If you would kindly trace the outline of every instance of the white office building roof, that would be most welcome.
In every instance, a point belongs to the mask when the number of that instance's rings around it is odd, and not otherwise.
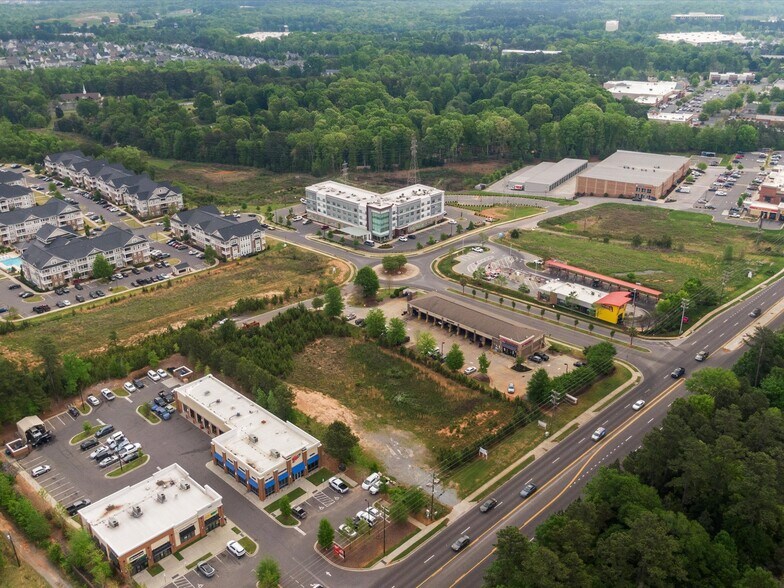
[[[656,185],[666,180],[688,162],[688,158],[677,156],[619,150],[603,161],[581,173],[578,177],[583,177],[639,184],[643,185],[648,184]]]
[[[293,424],[282,420],[210,374],[209,374],[177,389],[178,396],[186,400],[188,404],[198,404],[230,427],[228,431],[214,438],[213,442],[261,473],[280,465],[282,460],[305,448],[312,448],[320,444],[318,440]]]
[[[352,202],[361,203],[383,207],[417,200],[425,196],[443,194],[443,190],[420,184],[416,184],[381,194],[330,180],[309,186],[307,189],[315,192],[320,195],[344,199]]]
[[[539,49],[533,50],[509,49],[503,49],[501,54],[506,54],[533,55],[537,54],[544,55],[558,55],[563,52],[560,50],[543,50]]]
[[[678,20],[693,19],[700,19],[719,20],[724,18],[724,14],[711,13],[707,13],[698,11],[694,12],[675,14],[672,15],[672,19]]]
[[[684,112],[680,113],[674,112],[662,112],[658,113],[652,112],[647,113],[647,119],[655,121],[677,123],[685,123],[689,122],[694,118],[696,113],[692,112]]]
[[[677,91],[678,86],[677,82],[661,81],[650,82],[646,81],[619,80],[617,81],[609,81],[604,84],[604,88],[614,95],[616,98],[626,96],[633,96],[643,98],[649,97],[653,99],[653,103],[664,98]]]
[[[80,510],[79,515],[97,537],[119,557],[148,544],[166,531],[176,528],[197,516],[203,515],[218,508],[222,502],[222,496],[207,485],[202,486],[193,480],[183,468],[175,463],[156,472],[150,477],[134,485],[126,487]],[[134,508],[138,508],[139,516],[134,515]],[[161,501],[159,494],[165,495],[165,500]]]
[[[697,46],[697,45],[723,43],[730,43],[743,44],[752,41],[740,33],[729,35],[715,30],[710,32],[693,32],[673,33],[659,34],[658,38],[663,41],[672,42],[676,43],[681,42]]]
[[[524,184],[533,183],[539,185],[549,186],[558,182],[566,176],[587,165],[587,160],[570,158],[564,158],[557,162],[542,162],[532,167],[522,170],[518,175],[512,176],[509,180],[509,184]]]

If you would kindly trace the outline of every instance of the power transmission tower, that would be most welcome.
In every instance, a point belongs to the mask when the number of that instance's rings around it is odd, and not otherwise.
[[[411,139],[411,149],[410,147],[411,158],[409,171],[408,178],[408,185],[419,184],[418,166],[417,153],[417,140],[415,136]]]

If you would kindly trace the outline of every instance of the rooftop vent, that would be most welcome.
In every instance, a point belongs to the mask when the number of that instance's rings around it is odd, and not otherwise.
[[[208,396],[211,392],[210,390],[206,390],[204,393],[205,396]]]
[[[252,443],[257,443],[258,441],[258,437],[255,435],[251,434],[250,436],[249,434],[249,438]]]
[[[131,514],[132,517],[137,518],[141,517],[143,513],[139,505],[132,507]]]
[[[184,480],[179,483],[179,488],[183,490],[187,490],[190,489],[190,485],[186,480],[185,482]]]
[[[274,449],[273,448],[270,452],[271,455],[276,458],[280,458],[281,455],[279,451]]]
[[[163,503],[166,501],[166,497],[165,493],[162,492],[157,494],[157,500],[159,503]]]
[[[111,517],[113,518],[109,518],[107,522],[108,526],[112,528],[115,528],[119,526],[119,523],[115,518]]]

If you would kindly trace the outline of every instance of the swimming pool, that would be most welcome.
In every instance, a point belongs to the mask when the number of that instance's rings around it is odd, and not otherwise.
[[[20,256],[15,256],[13,257],[8,257],[0,260],[0,265],[7,271],[14,271],[12,270],[20,271],[21,266],[22,264]]]

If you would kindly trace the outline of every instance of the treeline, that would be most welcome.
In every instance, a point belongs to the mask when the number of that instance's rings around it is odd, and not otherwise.
[[[781,412],[784,353],[784,336],[761,329],[732,371],[712,367],[698,371],[685,383],[691,395],[675,401],[661,427],[646,435],[641,447],[619,464],[604,469],[587,485],[583,498],[571,504],[564,512],[552,516],[536,529],[536,540],[532,543],[514,526],[499,532],[497,558],[484,577],[486,587],[556,586],[692,586],[775,587],[784,569],[784,517],[780,507],[784,498],[781,474],[784,461],[784,417]]]

